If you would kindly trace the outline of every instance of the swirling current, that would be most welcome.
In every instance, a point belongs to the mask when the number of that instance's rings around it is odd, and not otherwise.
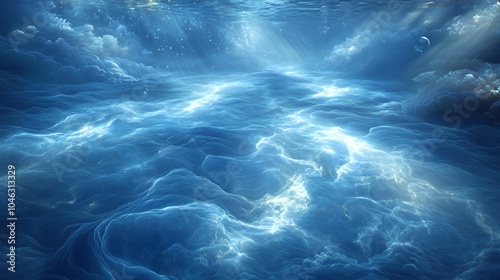
[[[251,279],[500,279],[500,1],[399,0],[389,1],[199,0],[92,0],[2,1],[0,27],[0,161],[1,279],[81,280]]]

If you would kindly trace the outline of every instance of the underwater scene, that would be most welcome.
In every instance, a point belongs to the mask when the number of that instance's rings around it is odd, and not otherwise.
[[[306,1],[284,0],[88,0],[0,0],[0,221],[0,279],[39,280],[68,280],[267,279],[272,280],[377,279],[500,279],[500,1],[492,0],[320,0]]]

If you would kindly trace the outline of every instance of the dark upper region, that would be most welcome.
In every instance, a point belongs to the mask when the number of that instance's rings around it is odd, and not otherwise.
[[[16,29],[20,28],[24,23],[22,18],[26,18],[26,11],[27,7],[23,1],[16,1],[15,3],[8,1],[0,1],[0,8],[2,12],[2,16],[0,18],[0,36],[7,36],[11,32]]]
[[[483,50],[479,56],[480,59],[485,62],[489,63],[500,64],[500,26],[495,35],[488,44]]]

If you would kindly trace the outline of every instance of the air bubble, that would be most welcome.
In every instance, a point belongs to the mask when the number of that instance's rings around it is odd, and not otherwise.
[[[425,51],[429,48],[430,44],[430,40],[426,37],[423,36],[419,38],[418,39],[414,47],[416,51],[420,52],[424,52]]]

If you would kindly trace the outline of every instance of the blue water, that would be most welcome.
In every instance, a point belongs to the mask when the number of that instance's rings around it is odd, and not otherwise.
[[[500,5],[495,1],[314,1],[268,0],[250,1],[93,1],[61,0],[0,2],[0,126],[2,226],[0,279],[128,279],[500,279],[500,68]],[[16,167],[15,272],[10,271],[8,216],[8,164]]]

